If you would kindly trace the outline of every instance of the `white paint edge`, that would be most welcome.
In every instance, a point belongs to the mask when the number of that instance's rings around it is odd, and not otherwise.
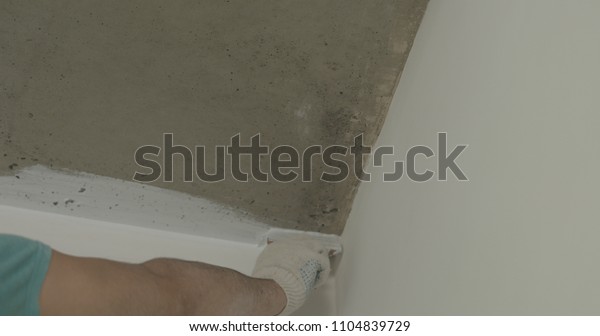
[[[169,190],[127,181],[85,173],[74,172],[63,170],[59,171],[38,165],[21,170],[13,176],[0,176],[0,204],[21,208],[47,212],[165,231],[252,244],[262,244],[270,226],[252,219],[249,215],[242,214],[231,208],[208,200]]]
[[[262,247],[255,245],[165,231],[107,222],[8,206],[0,205],[0,233],[17,235],[40,241],[63,253],[84,257],[105,258],[125,262],[142,262],[155,258],[173,258],[203,262],[234,269],[246,274],[251,274],[258,254],[262,251]]]
[[[342,242],[341,237],[336,235],[330,234],[325,234],[314,232],[302,231],[285,229],[275,228],[271,228],[261,243],[265,244],[269,241],[275,241],[285,239],[294,239],[302,237],[309,237],[318,241],[322,244],[330,251],[332,256],[342,253]]]

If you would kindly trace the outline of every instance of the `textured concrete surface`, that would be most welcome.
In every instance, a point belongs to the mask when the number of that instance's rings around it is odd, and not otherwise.
[[[263,144],[274,146],[285,144],[302,149],[309,145],[350,145],[355,135],[365,131],[367,143],[372,143],[378,133],[426,5],[427,0],[253,1],[14,1],[0,0],[0,174],[9,175],[26,166],[38,164],[130,180],[138,168],[133,159],[135,148],[148,144],[161,145],[163,132],[174,132],[176,145],[227,145],[231,136],[240,133],[244,144],[255,133],[261,133]],[[177,174],[174,183],[156,182],[156,186],[172,189],[226,203],[265,222],[282,227],[336,233],[342,232],[358,182],[354,178],[338,184],[314,183],[238,182],[231,179],[217,183],[184,183]]]

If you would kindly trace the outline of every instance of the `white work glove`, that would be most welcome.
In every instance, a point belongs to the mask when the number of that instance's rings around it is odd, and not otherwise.
[[[311,292],[325,282],[329,276],[330,268],[329,251],[318,241],[308,238],[279,240],[268,244],[259,256],[252,277],[274,280],[283,290],[287,297],[287,305],[279,315],[288,315],[302,306]]]

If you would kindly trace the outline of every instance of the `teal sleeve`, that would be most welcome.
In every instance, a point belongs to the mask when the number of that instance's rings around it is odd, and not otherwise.
[[[49,265],[51,257],[51,249],[42,243],[17,236],[0,234],[0,315],[17,315],[24,316],[40,314],[39,301],[41,290]]]

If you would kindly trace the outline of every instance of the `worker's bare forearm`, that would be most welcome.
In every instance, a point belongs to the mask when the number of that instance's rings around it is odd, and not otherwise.
[[[140,264],[129,264],[102,259],[73,257],[54,251],[42,291],[40,302],[41,313],[47,315],[242,315],[263,314],[273,315],[279,313],[285,304],[285,295],[273,281],[250,278],[232,270],[202,263],[170,259],[156,259]]]

